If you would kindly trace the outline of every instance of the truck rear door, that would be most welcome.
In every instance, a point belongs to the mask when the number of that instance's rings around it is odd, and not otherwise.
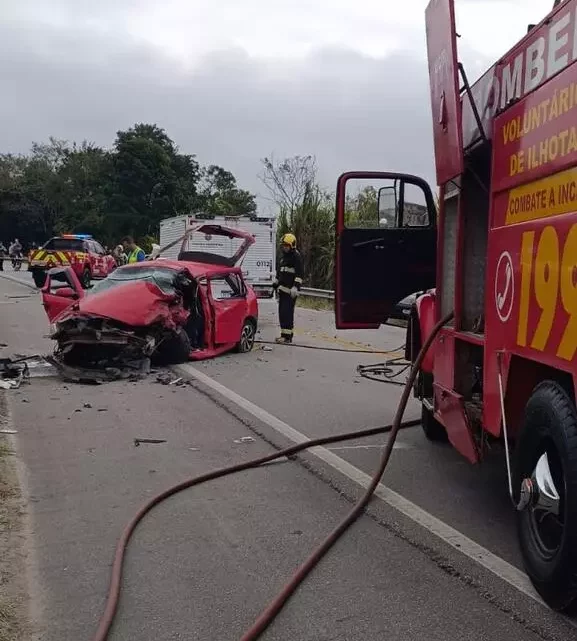
[[[161,249],[181,238],[184,234],[187,228],[187,216],[177,216],[160,221],[160,235],[159,242]],[[163,258],[172,259],[176,259],[180,250],[180,244],[175,244],[161,254]]]
[[[425,13],[431,103],[432,113],[437,184],[441,185],[463,173],[462,115],[460,98],[455,19],[454,0],[430,0]]]
[[[410,294],[434,287],[436,264],[436,208],[430,186],[423,180],[415,176],[382,172],[350,172],[340,176],[337,186],[337,207],[335,261],[335,302],[336,324],[338,329],[375,328],[386,322],[394,305]]]
[[[275,271],[276,227],[273,220],[246,220],[239,219],[238,227],[252,234],[256,242],[251,246],[240,264],[246,282],[254,288],[258,295],[273,296],[272,284],[274,279]]]

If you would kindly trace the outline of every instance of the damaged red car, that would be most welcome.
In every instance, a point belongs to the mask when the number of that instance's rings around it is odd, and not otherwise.
[[[83,289],[74,271],[69,267],[54,268],[48,272],[42,291],[42,302],[52,327],[51,336],[57,343],[55,358],[65,366],[104,370],[114,375],[116,370],[146,370],[151,361],[164,364],[207,359],[232,350],[243,353],[251,351],[254,345],[258,321],[258,304],[255,292],[245,283],[239,263],[254,240],[251,234],[217,225],[205,224],[191,229],[185,235],[159,251],[154,260],[122,266],[87,290]],[[193,233],[202,233],[208,238],[216,237],[230,246],[232,257],[189,249],[189,241]],[[177,260],[163,259],[162,252],[180,242],[181,248]]]

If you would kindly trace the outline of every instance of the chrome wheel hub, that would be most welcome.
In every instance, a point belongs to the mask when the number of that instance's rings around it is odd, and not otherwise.
[[[520,499],[517,505],[519,511],[525,510],[529,511],[532,528],[536,541],[544,554],[548,556],[554,554],[559,548],[563,531],[563,521],[561,517],[561,497],[552,472],[548,453],[544,452],[540,457],[530,478],[525,478],[521,485]]]

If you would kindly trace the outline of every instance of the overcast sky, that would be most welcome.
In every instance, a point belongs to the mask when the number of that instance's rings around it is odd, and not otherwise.
[[[331,189],[339,173],[351,169],[396,169],[422,174],[434,182],[425,41],[424,12],[428,0],[211,0],[0,0],[0,118],[2,123],[1,152],[26,152],[32,141],[44,141],[50,136],[111,146],[117,131],[138,122],[153,122],[164,128],[184,152],[196,154],[201,164],[217,163],[234,172],[242,186],[264,195],[258,176],[262,156],[316,155],[322,183]],[[553,0],[456,0],[461,57],[472,80],[524,35],[528,23],[540,21],[551,8]]]

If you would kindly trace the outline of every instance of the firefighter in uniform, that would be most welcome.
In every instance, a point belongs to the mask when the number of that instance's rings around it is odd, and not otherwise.
[[[294,313],[296,302],[303,280],[303,264],[301,256],[296,247],[296,237],[291,233],[287,233],[281,239],[281,257],[278,265],[276,277],[272,287],[278,292],[279,312],[279,319],[281,331],[281,336],[275,340],[279,343],[292,343],[294,328]]]

